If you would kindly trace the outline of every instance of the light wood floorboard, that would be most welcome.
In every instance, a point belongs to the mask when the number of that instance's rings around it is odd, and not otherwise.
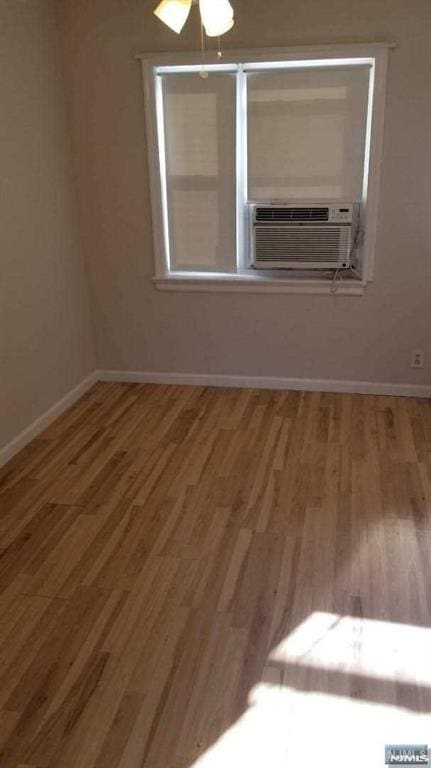
[[[431,743],[430,545],[431,541],[431,401],[408,398],[171,386],[99,383],[0,472],[0,768],[273,768],[310,766],[382,768],[385,743]]]

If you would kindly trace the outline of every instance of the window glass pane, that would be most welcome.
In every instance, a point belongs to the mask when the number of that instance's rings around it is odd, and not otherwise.
[[[218,192],[209,190],[202,191],[175,189],[171,195],[172,205],[171,214],[174,222],[181,222],[181,226],[176,226],[175,245],[176,262],[183,267],[193,268],[199,264],[209,269],[219,262],[223,261],[222,254],[218,254],[218,228],[219,224],[218,207]]]
[[[208,79],[202,79],[197,72],[163,75],[163,102],[164,108],[166,171],[171,270],[235,271],[236,265],[235,199],[235,79],[232,73],[209,73]]]
[[[326,68],[251,73],[247,75],[248,161],[248,196],[250,200],[268,200],[313,201],[330,200],[361,201],[362,192],[368,96],[369,67],[357,66],[342,68]]]

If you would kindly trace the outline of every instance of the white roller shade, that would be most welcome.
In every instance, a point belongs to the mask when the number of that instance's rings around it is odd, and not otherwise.
[[[235,196],[235,79],[232,73],[210,73],[207,79],[202,79],[197,72],[163,75],[162,84],[165,139],[166,178],[171,270],[234,271],[236,261]]]
[[[247,74],[248,162],[248,196],[250,200],[345,201],[360,201],[362,197],[370,67],[366,65],[348,67],[292,69],[268,72],[260,71]]]

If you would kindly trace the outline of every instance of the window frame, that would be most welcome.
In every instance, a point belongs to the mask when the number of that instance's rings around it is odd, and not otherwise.
[[[209,73],[213,69],[236,72],[236,172],[237,176],[236,229],[237,260],[240,267],[239,272],[175,272],[169,270],[169,240],[164,135],[157,127],[163,124],[162,99],[162,82],[157,73],[202,70],[201,55],[197,53],[141,54],[137,56],[142,66],[144,94],[155,268],[153,280],[158,288],[164,290],[211,291],[280,292],[333,294],[335,289],[337,294],[362,295],[367,284],[373,282],[383,141],[385,98],[389,49],[395,46],[390,43],[357,44],[234,50],[224,52],[222,63],[206,60],[205,67]],[[245,110],[243,80],[248,69],[305,66],[324,66],[329,64],[336,65],[371,63],[368,117],[364,175],[364,201],[361,206],[361,215],[363,236],[361,240],[361,277],[347,277],[333,284],[331,278],[262,273],[256,270],[246,270],[247,256],[246,252],[248,224],[243,212],[246,184],[246,138],[238,128],[243,124]]]

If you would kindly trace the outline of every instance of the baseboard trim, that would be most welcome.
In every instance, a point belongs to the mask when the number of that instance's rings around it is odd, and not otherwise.
[[[3,466],[68,408],[72,405],[98,381],[133,383],[151,383],[241,388],[295,390],[380,395],[387,395],[423,398],[431,398],[431,385],[424,385],[341,380],[253,376],[224,375],[171,372],[156,372],[109,370],[96,370],[82,381],[34,421],[11,441],[0,449],[0,467]]]
[[[125,371],[112,370],[99,370],[98,375],[100,380],[105,381],[131,383],[146,383],[177,384],[222,387],[231,387],[315,391],[342,393],[405,396],[423,398],[431,398],[431,385],[419,385],[408,383],[399,383],[320,379],[225,375],[164,372]]]
[[[0,449],[0,467],[2,467],[31,441],[36,437],[45,429],[60,415],[68,408],[73,405],[76,401],[98,381],[100,377],[98,371],[94,371],[42,414],[12,440]]]

